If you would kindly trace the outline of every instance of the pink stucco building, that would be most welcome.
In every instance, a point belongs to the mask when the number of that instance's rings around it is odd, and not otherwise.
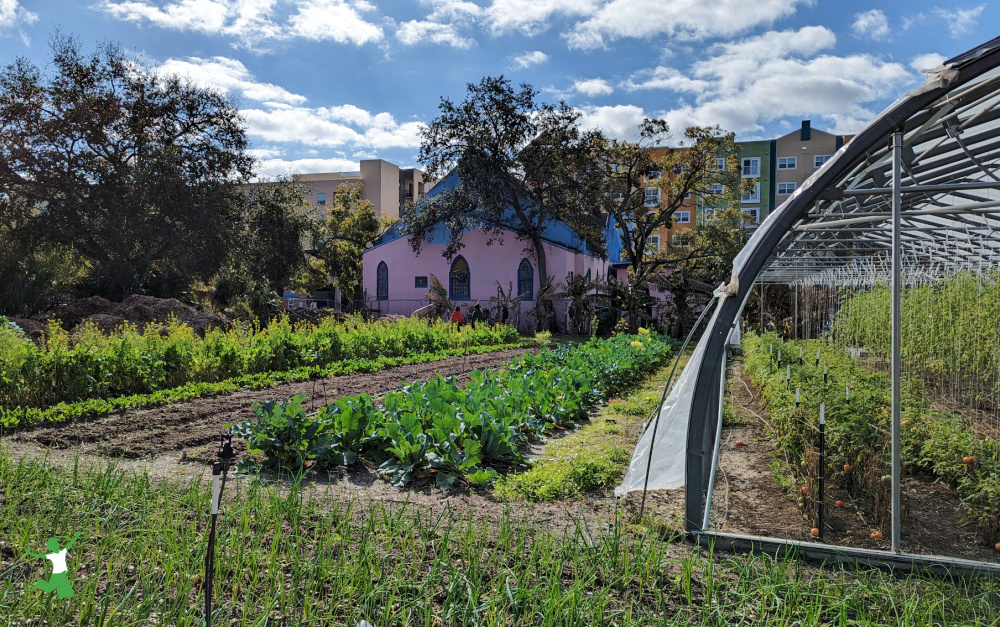
[[[424,297],[429,291],[430,276],[434,275],[448,291],[448,298],[467,312],[477,302],[483,307],[495,309],[499,289],[522,297],[519,311],[508,311],[508,321],[527,330],[535,323],[530,313],[540,283],[536,262],[513,233],[506,234],[501,243],[486,244],[487,235],[480,230],[463,235],[464,248],[451,262],[443,257],[447,233],[442,229],[435,232],[423,246],[419,255],[415,254],[407,237],[401,233],[391,232],[363,254],[363,283],[366,305],[385,314],[409,315],[430,302]],[[584,244],[570,230],[554,227],[552,238],[547,238],[544,245],[548,270],[556,284],[576,275],[605,276],[611,266],[608,262],[589,252]],[[566,305],[556,303],[556,318],[564,317]],[[494,311],[494,319],[499,319],[500,312]]]

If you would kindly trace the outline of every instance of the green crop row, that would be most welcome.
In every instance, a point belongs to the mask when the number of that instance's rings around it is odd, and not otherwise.
[[[323,368],[342,361],[396,358],[470,347],[510,344],[519,341],[516,329],[506,325],[485,326],[458,331],[453,325],[406,319],[390,322],[365,323],[356,318],[343,323],[329,317],[318,324],[292,324],[283,316],[263,328],[238,324],[227,330],[213,329],[200,339],[189,326],[172,322],[161,329],[150,327],[144,332],[129,324],[110,336],[89,325],[72,336],[53,323],[44,345],[37,345],[12,328],[0,327],[0,407],[15,415],[22,408],[40,408],[83,400],[149,394],[193,384],[222,382],[243,377],[308,368]]]
[[[983,274],[960,272],[932,285],[907,288],[901,292],[901,351],[905,363],[928,381],[949,386],[953,382],[966,389],[971,383],[982,382],[978,394],[996,394],[1000,368],[1000,271],[991,271]],[[869,291],[855,293],[843,301],[833,324],[833,337],[841,345],[865,348],[876,356],[887,359],[890,353],[890,289],[883,287]]]
[[[891,424],[890,383],[885,374],[871,372],[860,366],[846,351],[823,340],[782,341],[774,334],[759,336],[749,331],[744,340],[744,370],[766,402],[782,453],[788,457],[791,470],[802,485],[809,485],[808,495],[816,495],[819,407],[825,403],[827,478],[853,490],[874,508],[876,522],[882,529],[889,525],[891,508],[890,471]],[[901,424],[902,462],[907,472],[932,474],[953,486],[990,544],[1000,539],[1000,441],[977,435],[963,416],[931,410],[920,379],[907,376],[902,385]],[[811,511],[815,504],[808,497],[802,505]],[[801,392],[799,406],[795,401],[797,387]],[[824,365],[829,371],[824,383]]]
[[[403,357],[389,357],[381,356],[375,359],[354,359],[336,362],[327,366],[304,366],[290,371],[261,373],[232,378],[216,382],[192,382],[176,387],[145,394],[138,394],[100,399],[87,399],[70,403],[62,402],[47,408],[18,407],[10,410],[0,409],[0,429],[43,422],[57,422],[109,413],[116,410],[146,408],[245,389],[258,389],[270,387],[284,382],[301,381],[317,378],[376,372],[390,367],[423,363],[466,354],[480,354],[520,347],[520,342],[493,346],[478,346],[440,350],[435,352],[411,354]]]
[[[454,379],[437,378],[385,395],[383,407],[376,406],[368,395],[349,396],[307,415],[303,407],[304,396],[254,406],[255,418],[233,427],[234,432],[248,441],[248,449],[266,456],[266,465],[300,470],[319,463],[349,465],[361,454],[381,465],[379,470],[396,485],[407,485],[413,478],[434,474],[438,487],[447,488],[462,478],[472,483],[491,483],[498,475],[493,466],[524,465],[521,447],[530,438],[555,428],[573,428],[604,395],[613,395],[641,380],[672,353],[672,343],[644,332],[638,336],[619,335],[607,340],[594,339],[578,347],[565,347],[535,355],[527,355],[497,371],[474,371],[468,384],[461,388]]]

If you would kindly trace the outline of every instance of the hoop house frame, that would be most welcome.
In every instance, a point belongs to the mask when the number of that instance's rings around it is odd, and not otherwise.
[[[734,263],[733,281],[706,330],[704,356],[696,371],[688,424],[685,465],[685,530],[693,541],[738,549],[761,548],[775,552],[797,549],[812,557],[906,569],[917,567],[955,571],[1000,574],[1000,564],[902,553],[899,544],[899,289],[911,276],[936,277],[965,268],[1000,267],[1000,37],[949,60],[928,74],[925,84],[896,101],[848,143],[761,224]],[[846,285],[871,282],[874,276],[893,285],[893,345],[892,354],[893,408],[893,509],[892,552],[709,532],[704,522],[711,505],[709,488],[718,425],[727,341],[755,284]]]

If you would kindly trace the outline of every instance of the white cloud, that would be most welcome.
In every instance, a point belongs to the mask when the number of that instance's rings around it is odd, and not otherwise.
[[[715,36],[731,36],[758,26],[772,24],[775,20],[793,14],[798,4],[808,4],[811,0],[757,0],[753,2],[742,0],[612,0],[577,24],[565,35],[571,48],[592,49],[606,46],[609,41],[625,38],[650,38],[663,35],[684,39],[697,40]]]
[[[460,35],[456,26],[452,24],[448,24],[431,21],[421,21],[413,20],[401,24],[396,34],[398,40],[405,45],[413,45],[421,43],[431,43],[448,45],[461,49],[469,49],[477,42],[471,38],[465,38]]]
[[[7,31],[16,30],[19,37],[25,45],[29,45],[30,42],[26,34],[21,27],[35,22],[39,19],[37,14],[27,10],[19,4],[18,0],[0,0],[0,34]]]
[[[516,56],[512,59],[511,68],[513,70],[523,69],[535,65],[542,64],[548,60],[548,55],[541,51],[535,50],[537,51],[530,51]]]
[[[289,21],[290,31],[293,35],[316,41],[331,39],[340,43],[353,43],[359,45],[381,41],[383,35],[381,28],[364,20],[359,13],[370,11],[373,7],[366,2],[357,2],[352,5],[342,0],[305,0],[299,2],[298,10]]]
[[[634,141],[638,139],[638,126],[647,115],[642,108],[634,105],[616,105],[612,106],[590,107],[581,107],[577,109],[582,113],[580,121],[581,127],[585,129],[600,129],[608,136],[620,139],[626,139]]]
[[[888,38],[890,34],[890,30],[887,18],[883,11],[875,9],[855,14],[855,20],[852,25],[852,29],[857,37],[868,37],[874,40],[883,40]]]
[[[913,76],[902,64],[885,62],[872,56],[863,54],[840,57],[821,53],[835,44],[835,35],[824,27],[805,27],[796,31],[772,31],[760,36],[710,47],[702,59],[694,63],[685,74],[669,68],[658,68],[633,77],[628,83],[635,88],[662,88],[693,95],[695,99],[662,114],[677,132],[690,125],[706,126],[718,124],[726,129],[745,134],[763,131],[762,122],[789,116],[820,116],[835,124],[838,132],[857,132],[874,114],[864,104],[888,97],[913,80]]]
[[[420,144],[420,132],[424,125],[418,122],[407,122],[399,125],[389,113],[372,114],[352,105],[337,107],[308,108],[304,107],[260,108],[245,109],[241,111],[248,125],[248,134],[271,143],[283,144],[296,143],[308,146],[329,148],[347,145],[379,149],[396,148],[417,148]]]
[[[266,178],[273,178],[296,174],[316,173],[345,172],[357,171],[360,165],[356,160],[338,157],[331,158],[306,158],[289,160],[281,158],[264,158],[259,161],[256,169],[259,177]]]
[[[267,102],[275,106],[282,104],[303,104],[307,99],[303,96],[292,93],[279,86],[268,83],[257,82],[249,71],[240,61],[224,57],[216,57],[209,59],[190,57],[186,59],[169,59],[155,70],[160,74],[175,74],[187,78],[194,84],[203,88],[212,88],[228,93],[236,92],[246,99],[258,102]]]
[[[710,82],[691,78],[674,68],[663,66],[659,66],[650,70],[642,70],[632,75],[624,85],[629,91],[655,89],[666,89],[677,92],[702,93],[710,87]]]
[[[488,22],[493,32],[497,34],[515,31],[528,35],[534,35],[547,30],[549,19],[557,15],[576,16],[586,16],[596,12],[599,0],[494,0],[486,12]]]
[[[910,64],[910,67],[918,71],[931,70],[941,65],[948,58],[943,55],[936,53],[927,53],[914,57]]]
[[[942,19],[947,23],[951,37],[956,39],[969,32],[978,24],[978,20],[985,8],[987,4],[983,4],[971,9],[944,9],[936,6],[933,11],[934,15]]]
[[[591,96],[609,95],[614,91],[613,87],[606,81],[600,78],[588,79],[575,81],[573,88],[576,92]]]
[[[238,45],[252,47],[264,41],[282,41],[298,37],[316,40],[331,40],[359,45],[380,41],[383,35],[380,27],[364,20],[360,15],[375,8],[363,0],[348,3],[344,0],[282,0],[282,4],[290,4],[294,12],[285,20],[278,19],[274,12],[280,0],[178,0],[173,2],[155,3],[148,0],[101,0],[95,7],[120,20],[177,30],[198,32],[208,35],[220,34],[237,40]]]
[[[482,9],[476,4],[462,0],[424,0],[423,4],[429,4],[433,9],[424,20],[413,20],[402,23],[396,33],[397,39],[405,45],[414,45],[420,43],[431,43],[447,45],[462,49],[469,49],[477,43],[474,38],[461,36],[459,30],[468,26],[482,14]]]

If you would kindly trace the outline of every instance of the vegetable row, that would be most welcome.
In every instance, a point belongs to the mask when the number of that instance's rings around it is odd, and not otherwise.
[[[891,429],[890,382],[885,374],[867,371],[845,350],[822,340],[782,341],[774,334],[757,335],[751,332],[744,339],[744,369],[768,407],[781,452],[791,461],[788,469],[805,488],[804,495],[816,495],[819,404],[826,404],[826,476],[871,505],[877,526],[887,528],[891,517],[890,467]],[[954,486],[970,516],[990,544],[1000,540],[1000,441],[977,433],[972,424],[964,416],[931,410],[921,379],[907,376],[902,385],[901,424],[902,462],[907,473],[932,475]],[[814,518],[815,502],[805,498],[803,505]]]
[[[438,377],[422,383],[414,383],[385,396],[380,407],[366,394],[342,398],[307,415],[303,396],[254,405],[255,418],[233,427],[233,432],[247,440],[249,451],[265,456],[265,465],[301,470],[317,464],[352,465],[360,455],[380,465],[379,471],[399,487],[416,478],[433,474],[438,487],[447,488],[460,480],[487,485],[499,476],[495,467],[525,465],[521,448],[531,438],[558,428],[573,428],[602,398],[634,385],[662,364],[673,350],[670,341],[641,330],[639,335],[618,335],[606,340],[595,339],[576,347],[565,346],[535,355],[527,355],[499,370],[474,371],[464,388],[453,378]]]
[[[0,327],[0,406],[9,414],[17,408],[42,408],[84,400],[148,394],[192,384],[219,382],[243,377],[308,368],[321,369],[342,361],[403,357],[471,347],[512,344],[520,340],[514,327],[499,325],[458,330],[452,325],[407,319],[390,322],[365,323],[355,318],[344,323],[329,317],[318,324],[301,323],[294,326],[283,316],[263,328],[238,324],[226,330],[212,329],[201,339],[188,325],[173,323],[161,327],[149,326],[144,332],[131,325],[124,325],[116,333],[106,334],[90,325],[71,335],[53,322],[43,345],[37,345],[11,326]]]

